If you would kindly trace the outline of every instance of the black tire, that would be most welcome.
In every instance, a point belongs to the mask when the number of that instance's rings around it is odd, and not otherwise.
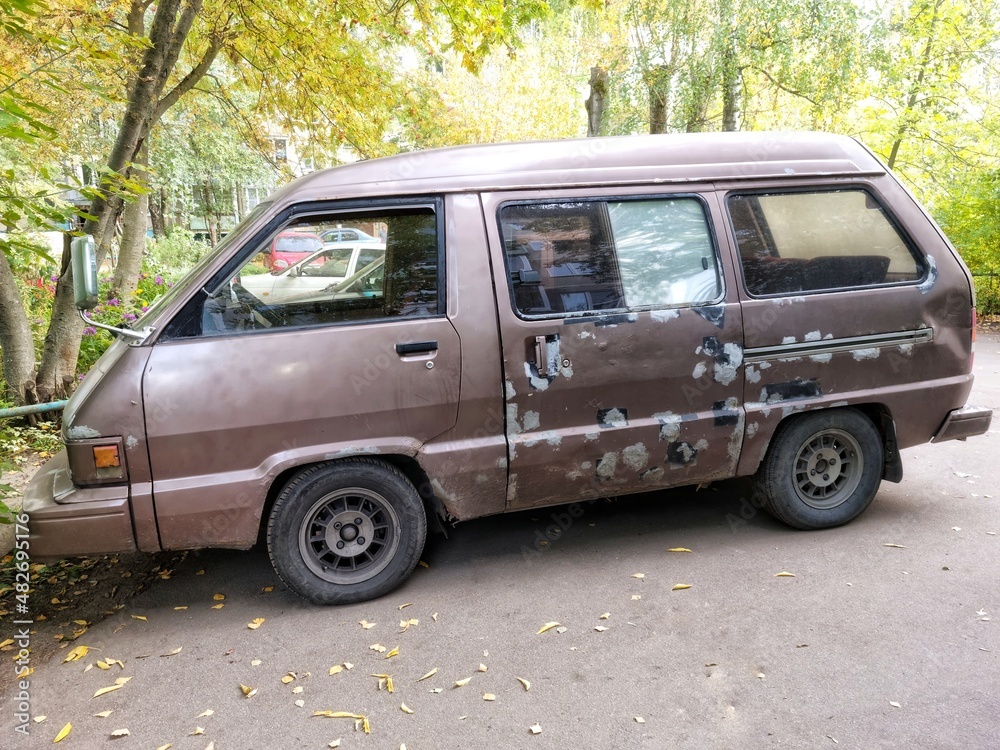
[[[295,593],[316,604],[346,604],[374,599],[395,589],[411,574],[423,550],[427,524],[423,503],[410,481],[395,467],[370,459],[353,459],[346,461],[314,466],[300,473],[285,486],[273,506],[267,528],[267,543],[270,557],[277,574]]]
[[[809,530],[833,527],[848,523],[866,510],[873,500],[881,482],[884,463],[883,443],[878,430],[864,414],[850,407],[802,415],[781,426],[754,478],[755,495],[770,514],[792,527]]]

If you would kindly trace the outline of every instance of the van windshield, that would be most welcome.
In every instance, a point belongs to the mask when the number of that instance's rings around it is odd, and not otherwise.
[[[259,216],[271,206],[271,201],[258,203],[243,219],[237,226],[222,239],[215,249],[208,252],[178,281],[162,296],[155,301],[130,327],[138,330],[144,327],[147,321],[153,320],[156,314],[187,287],[189,280],[196,276],[221,254],[227,252],[231,245],[242,238],[246,228]]]

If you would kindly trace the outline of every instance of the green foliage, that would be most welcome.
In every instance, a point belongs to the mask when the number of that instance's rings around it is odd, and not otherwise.
[[[168,231],[165,237],[148,241],[144,261],[144,271],[147,279],[152,274],[160,273],[171,281],[179,279],[181,275],[196,264],[209,249],[207,244],[193,238],[192,233],[182,229],[176,228]],[[140,288],[144,279],[140,279]]]

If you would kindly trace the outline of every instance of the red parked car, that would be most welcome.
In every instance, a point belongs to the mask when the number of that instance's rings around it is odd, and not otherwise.
[[[316,251],[321,249],[324,245],[323,239],[318,235],[310,232],[286,231],[277,235],[265,252],[265,266],[272,271],[281,270],[290,266]]]

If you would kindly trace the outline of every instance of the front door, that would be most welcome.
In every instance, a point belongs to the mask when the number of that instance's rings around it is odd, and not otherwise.
[[[506,383],[507,430],[510,466],[508,509],[515,509],[706,481],[734,474],[743,438],[742,321],[731,264],[722,262],[710,209],[715,195],[690,190],[677,194],[651,193],[607,196],[568,190],[565,195],[522,193],[484,195],[484,209],[495,272]]]
[[[440,201],[433,200],[374,206],[349,211],[296,209],[307,214],[275,229],[318,232],[349,220],[373,222],[386,232],[385,264],[349,288],[332,291],[302,290],[279,301],[258,298],[240,282],[261,270],[258,249],[269,245],[269,237],[257,237],[227,271],[223,271],[170,325],[152,349],[143,385],[154,496],[162,547],[249,546],[257,537],[264,501],[276,477],[289,468],[338,458],[373,456],[382,453],[414,455],[421,444],[451,428],[457,420],[461,355],[459,337],[444,311]]]

